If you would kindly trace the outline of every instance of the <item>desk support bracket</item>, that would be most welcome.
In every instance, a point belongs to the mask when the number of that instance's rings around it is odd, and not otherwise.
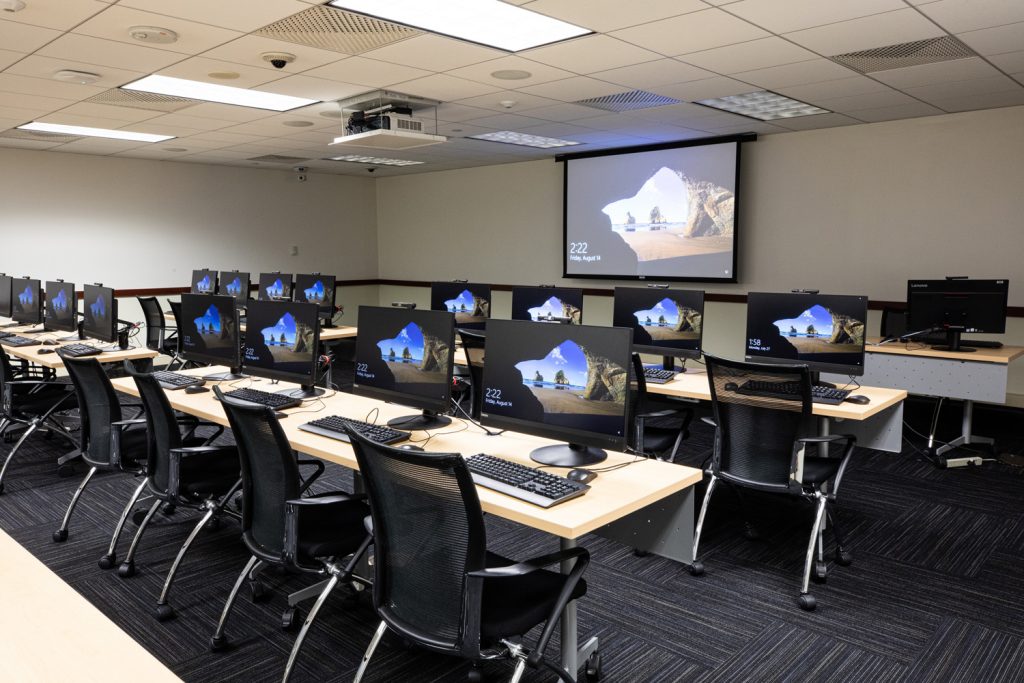
[[[990,445],[994,444],[994,438],[972,435],[974,401],[968,399],[964,401],[963,408],[961,435],[936,449],[936,455],[940,456],[961,446],[976,444],[983,444]],[[941,461],[946,468],[981,464],[981,458],[977,456],[959,458],[943,458]],[[929,443],[933,443],[934,433],[929,436]]]

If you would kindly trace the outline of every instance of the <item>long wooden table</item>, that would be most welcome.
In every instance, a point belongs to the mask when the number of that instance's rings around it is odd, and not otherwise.
[[[321,343],[328,343],[357,336],[357,327],[349,326],[325,327],[321,325],[320,330],[320,339]],[[173,315],[165,312],[165,322],[168,326],[175,327],[176,321]],[[240,331],[245,333],[245,324],[240,324]]]
[[[99,348],[110,348],[111,344],[94,340],[77,340],[65,342],[60,340],[70,335],[66,332],[47,332],[37,334],[23,335],[41,341],[56,341],[57,345],[41,345],[21,347],[3,346],[8,355],[53,370],[63,368],[63,361],[58,353],[41,353],[45,351],[55,351],[68,344],[75,343],[83,343],[95,346]],[[134,360],[157,357],[158,353],[143,346],[135,346],[125,350],[118,349],[111,351],[107,351],[92,357],[104,364],[113,363],[119,363],[125,360]],[[33,329],[37,326],[25,326],[5,329],[4,331],[18,334],[27,329]]]
[[[693,562],[694,486],[703,479],[701,470],[610,451],[604,466],[630,462],[630,466],[601,474],[590,483],[592,489],[585,495],[547,510],[488,489],[477,487],[483,511],[559,537],[561,548],[573,548],[580,537],[590,532],[688,564]],[[359,467],[349,444],[300,430],[300,424],[327,415],[338,415],[365,420],[369,417],[380,423],[412,412],[409,408],[335,391],[322,398],[310,400],[302,406],[284,412],[289,416],[280,421],[293,449],[355,470]],[[438,452],[456,452],[468,455],[482,452],[534,466],[528,455],[533,449],[556,441],[510,432],[490,437],[477,427],[456,417],[450,426],[431,432],[412,432],[411,442],[423,442],[431,435],[427,449]],[[168,391],[169,402],[177,410],[226,426],[226,415],[213,393],[187,394],[183,391]],[[579,663],[598,647],[595,637],[579,648],[575,604],[569,604],[562,618],[562,661],[568,671],[577,672]],[[254,379],[224,383],[233,386],[275,391],[294,387],[286,384],[271,385],[265,380]],[[132,378],[113,379],[114,388],[137,397],[139,393]],[[202,368],[186,372],[204,375],[221,369]]]

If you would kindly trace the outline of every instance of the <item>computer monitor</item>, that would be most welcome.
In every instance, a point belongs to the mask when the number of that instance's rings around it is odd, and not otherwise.
[[[96,284],[85,284],[83,290],[84,301],[83,308],[83,334],[87,337],[110,343],[117,342],[118,303],[113,289]]]
[[[632,332],[627,328],[616,327],[539,325],[531,322],[492,320],[488,324],[481,421],[485,425],[514,430],[568,442],[539,448],[531,452],[531,458],[540,463],[563,467],[575,467],[598,463],[608,456],[602,448],[624,449],[626,442],[629,405]]]
[[[250,279],[250,274],[247,272],[233,271],[221,271],[218,293],[224,295],[231,296],[240,304],[244,305],[249,297]]]
[[[215,294],[217,291],[217,271],[209,269],[199,269],[192,272],[191,288],[190,291],[193,294]]]
[[[866,296],[832,295],[802,292],[794,293],[752,293],[747,297],[746,348],[745,356],[747,361],[790,365],[805,364],[814,374],[822,372],[862,376],[864,370],[865,326],[868,300]]]
[[[181,298],[182,320],[178,321],[180,331],[182,357],[188,361],[224,365],[230,368],[230,372],[213,374],[203,377],[212,381],[238,379],[244,377],[241,373],[241,357],[238,316],[233,297],[222,295],[207,295],[183,294]]]
[[[0,274],[0,317],[10,318],[12,314],[12,277],[5,274]]]
[[[335,275],[301,274],[296,275],[293,293],[293,300],[300,302],[316,303],[319,307],[321,316],[326,320],[329,325],[334,314],[335,292]]]
[[[76,316],[78,307],[74,283],[68,283],[61,280],[56,281],[47,281],[45,285],[46,299],[45,310],[44,329],[50,331],[77,332]]]
[[[454,337],[454,316],[448,312],[365,306],[359,306],[359,333],[356,343],[356,364],[353,393],[422,409],[423,414],[392,419],[388,425],[399,429],[416,430],[439,428],[451,422],[439,414],[449,411],[453,369]]]
[[[512,319],[539,322],[573,324],[582,324],[583,289],[538,286],[540,287],[514,287],[512,295]]]
[[[467,329],[485,329],[487,319],[490,317],[491,299],[491,288],[489,284],[478,284],[459,282],[433,282],[431,286],[431,310],[447,311],[454,314],[456,327]]]
[[[962,278],[950,278],[942,280],[908,280],[907,304],[908,308],[908,329],[915,331],[930,329],[945,331],[947,338],[946,346],[933,347],[940,350],[970,352],[975,350],[961,346],[961,333],[1005,333],[1008,296],[1008,280],[973,280]]]
[[[675,358],[700,358],[701,351],[704,305],[704,291],[658,288],[632,288],[618,287],[614,289],[613,326],[631,328],[633,332],[633,350],[639,353],[663,355],[664,369],[675,370]]]
[[[319,314],[316,304],[294,302],[253,300],[247,306],[246,331],[242,361],[243,369],[249,374],[270,379],[296,383],[301,385],[300,390],[291,389],[280,392],[300,398],[322,395],[324,391],[315,387],[319,356]]]
[[[12,278],[12,319],[16,322],[26,324],[41,324],[43,317],[42,292],[40,280],[27,278]]]
[[[284,300],[288,301],[292,300],[292,275],[279,273],[261,273],[259,276],[259,282],[257,298],[262,301],[275,301]]]

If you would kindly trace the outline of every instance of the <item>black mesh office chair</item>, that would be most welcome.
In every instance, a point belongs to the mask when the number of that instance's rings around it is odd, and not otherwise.
[[[0,436],[12,433],[15,427],[25,428],[17,442],[8,454],[0,471],[0,494],[4,493],[4,479],[10,464],[21,447],[30,436],[40,430],[58,434],[74,445],[76,440],[58,419],[58,413],[75,409],[77,405],[73,387],[68,383],[22,377],[18,378],[6,352],[0,346]]]
[[[145,473],[146,441],[145,420],[137,418],[142,412],[141,405],[131,406],[136,409],[132,419],[124,419],[122,404],[101,364],[94,358],[74,358],[62,356],[64,365],[71,379],[78,401],[81,424],[79,435],[79,450],[84,461],[90,468],[73,495],[59,528],[53,535],[54,542],[67,541],[70,519],[81,495],[97,471],[123,471],[137,476]],[[145,484],[145,480],[137,488],[123,512],[115,529],[108,555],[112,554],[128,514],[141,494]]]
[[[168,331],[164,314],[156,297],[136,297],[143,311],[146,328],[146,347],[159,353],[173,357],[171,363],[175,362],[178,349],[177,329]]]
[[[682,442],[689,437],[689,425],[693,417],[693,410],[687,407],[653,410],[648,397],[642,361],[639,354],[633,353],[632,358],[632,379],[635,384],[631,409],[633,420],[630,443],[635,451],[663,460],[674,461]]]
[[[168,364],[167,369],[172,370],[176,364],[179,369],[186,367],[188,364],[181,356],[181,342],[182,338],[181,333],[181,301],[168,301],[171,310],[175,321],[173,332],[174,333],[175,347],[171,360]]]
[[[690,573],[701,574],[704,566],[696,560],[701,531],[716,483],[720,480],[731,485],[792,496],[814,503],[816,510],[805,561],[799,604],[804,610],[814,610],[817,600],[808,592],[813,564],[815,581],[823,582],[826,576],[824,557],[823,520],[827,512],[837,542],[836,560],[839,565],[850,565],[851,555],[846,551],[829,504],[834,501],[856,440],[852,435],[816,436],[816,419],[812,414],[810,373],[807,366],[780,366],[732,361],[705,355],[716,428],[715,444],[709,471],[710,478],[698,521],[694,541],[694,563]],[[796,384],[801,400],[778,398],[752,391],[751,382]]]
[[[138,528],[124,561],[118,568],[118,574],[125,579],[135,574],[135,555],[141,538],[160,505],[166,503],[200,510],[204,513],[180,549],[166,577],[157,605],[156,616],[161,622],[175,615],[167,599],[177,571],[187,551],[205,525],[216,526],[221,515],[238,516],[225,506],[241,484],[237,449],[232,446],[216,446],[188,440],[189,432],[183,435],[177,418],[161,386],[151,374],[139,372],[126,362],[125,370],[135,380],[146,413],[147,431],[147,487],[155,499]]]
[[[374,651],[387,629],[427,650],[474,661],[507,657],[517,662],[511,681],[518,682],[528,664],[534,668],[542,665],[567,682],[576,678],[542,656],[565,605],[587,593],[582,576],[589,562],[589,552],[578,547],[517,563],[487,551],[486,532],[477,492],[465,462],[459,454],[416,452],[387,447],[350,432],[350,437],[369,496],[374,540],[374,607],[382,620],[367,649],[354,682],[361,681]],[[533,652],[522,647],[520,637],[541,623],[545,623]],[[573,569],[567,575],[546,571],[543,567],[574,559]]]
[[[217,386],[214,391],[221,400],[237,442],[241,463],[243,492],[242,539],[252,555],[236,581],[225,605],[211,644],[213,652],[227,648],[225,625],[239,590],[248,576],[254,582],[257,573],[266,566],[276,566],[300,572],[330,577],[307,616],[293,646],[284,674],[284,681],[288,680],[309,629],[324,602],[338,583],[352,581],[354,568],[372,541],[364,526],[364,520],[369,514],[364,495],[333,492],[303,498],[297,459],[272,409],[225,397]],[[351,556],[346,564],[340,562],[347,556]],[[259,595],[264,591],[256,589],[253,596]]]
[[[479,420],[483,401],[483,373],[486,335],[482,332],[460,329],[458,331],[465,356],[470,379],[470,413],[473,419]]]

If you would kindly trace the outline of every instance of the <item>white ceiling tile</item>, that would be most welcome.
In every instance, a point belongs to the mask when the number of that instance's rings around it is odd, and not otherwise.
[[[514,55],[509,56],[449,71],[449,75],[465,78],[496,86],[502,89],[511,88],[520,89],[524,87],[571,77],[571,72]],[[512,80],[494,78],[491,74],[496,72],[510,70],[525,71],[530,74],[527,78]]]
[[[6,50],[25,53],[30,53],[61,36],[61,32],[57,30],[22,24],[10,21],[0,20],[0,44]]]
[[[130,45],[88,36],[73,34],[66,34],[39,50],[40,55],[116,67],[131,65],[136,71],[153,72],[166,67],[182,59],[182,54],[136,45]]]
[[[250,32],[308,8],[307,4],[293,0],[214,0],[120,0],[120,6],[131,7],[165,15],[208,24],[245,32]]]
[[[957,34],[957,37],[983,56],[1008,52],[1019,51],[1024,43],[1024,21],[1012,24]]]
[[[787,38],[818,53],[829,56],[946,35],[944,31],[913,9],[903,9],[785,34]]]
[[[662,55],[605,35],[592,35],[566,41],[552,45],[521,52],[525,58],[572,72],[578,74],[587,74],[658,59]]]
[[[858,76],[850,78],[805,85],[788,87],[776,89],[778,93],[806,102],[859,95],[869,93],[889,90],[888,86],[863,76]]]
[[[460,100],[454,103],[493,111],[515,113],[519,113],[533,109],[561,104],[554,100],[518,91],[498,91],[493,93]],[[484,112],[481,116],[488,115]]]
[[[98,120],[114,120],[126,123],[138,122],[158,116],[160,112],[142,109],[84,102],[70,104],[60,111],[61,115],[71,114],[81,117],[94,117]]]
[[[1024,88],[1009,77],[1002,75],[994,77],[948,83],[940,83],[910,88],[906,88],[905,92],[913,96],[933,103],[938,100],[958,98],[1010,91],[1024,92]]]
[[[792,131],[817,129],[859,124],[861,121],[846,115],[835,113],[829,113],[782,120],[773,122],[773,124]]]
[[[106,88],[87,85],[60,82],[50,79],[33,78],[9,73],[0,73],[0,92],[11,92],[45,96],[78,101],[104,92]]]
[[[630,43],[672,56],[768,37],[768,32],[718,9],[707,9],[657,22],[642,25],[614,32],[614,36]]]
[[[875,122],[929,116],[943,114],[943,110],[922,102],[916,102],[892,107],[883,107],[875,109],[866,109],[857,111],[856,116],[860,121]]]
[[[436,115],[440,120],[450,122],[459,122],[488,115],[489,110],[483,109],[473,106],[468,106],[458,103],[443,103],[437,108]]]
[[[716,76],[712,72],[684,63],[678,60],[668,58],[595,73],[592,77],[619,84],[629,89],[649,89],[664,85],[699,80]]]
[[[736,79],[751,83],[767,89],[772,89],[820,82],[858,76],[857,72],[825,59],[812,59],[812,60],[743,72],[732,74]]]
[[[909,67],[878,72],[871,74],[873,78],[900,89],[939,83],[995,77],[1000,75],[996,69],[980,58],[975,57],[951,61]]]
[[[7,148],[35,149],[40,150],[52,149],[62,144],[61,142],[47,142],[29,139],[4,138],[0,138],[0,147]]]
[[[839,98],[819,100],[815,100],[813,104],[831,111],[843,113],[855,113],[863,109],[871,109],[911,104],[915,102],[914,98],[902,92],[891,90],[873,92]]]
[[[0,72],[26,56],[26,54],[8,50],[0,49]]]
[[[16,93],[0,92],[0,107],[10,107],[48,112],[59,110],[72,104],[72,101],[36,95],[28,95],[20,93]]]
[[[86,138],[84,139],[66,143],[56,150],[61,152],[78,153],[102,155],[108,155],[142,146],[148,143],[140,143],[136,141],[130,141],[96,138]]]
[[[151,124],[157,125],[166,123],[171,125],[182,126],[203,131],[211,131],[225,128],[231,125],[229,121],[193,116],[186,113],[171,113],[150,120]]]
[[[101,78],[92,86],[99,88],[114,88],[144,76],[143,72],[131,71],[105,66],[62,59],[33,55],[26,58],[8,69],[6,73],[32,77],[42,79],[51,79],[56,72],[63,70],[73,70],[98,74]]]
[[[713,110],[692,103],[684,102],[679,104],[669,105],[630,112],[631,117],[641,120],[662,123],[671,123],[682,126],[686,122],[704,118],[712,114]]]
[[[534,135],[566,139],[575,139],[575,136],[593,132],[593,129],[578,125],[549,122],[537,126],[533,126],[517,129],[521,132]]]
[[[366,91],[366,86],[358,85],[302,75],[292,75],[260,86],[259,90],[298,97],[326,101],[337,100],[360,94]]]
[[[554,122],[563,122],[580,121],[587,118],[603,115],[604,111],[580,105],[565,103],[561,103],[553,105],[528,110],[529,115],[538,118]]]
[[[33,120],[44,115],[50,110],[45,107],[39,107],[9,106],[0,104],[0,118],[5,119],[17,120],[17,126]]]
[[[429,75],[431,72],[421,69],[367,59],[359,56],[355,56],[306,71],[303,75],[368,86],[368,88],[382,88],[398,83]]]
[[[204,144],[224,146],[231,146],[255,142],[261,139],[259,136],[251,135],[243,135],[235,133],[230,133],[222,131],[206,132],[198,133],[189,137],[190,141],[194,140],[200,144]],[[156,119],[149,123],[157,123],[161,119]]]
[[[530,126],[545,125],[547,122],[541,119],[509,113],[503,114],[495,114],[464,122],[470,125],[475,125],[498,130],[518,130],[522,128]]]
[[[498,88],[477,82],[442,74],[434,74],[429,76],[395,84],[393,89],[403,93],[443,101],[449,101],[463,99],[498,91]]]
[[[622,86],[583,76],[578,76],[561,80],[525,87],[520,89],[529,93],[565,102],[572,102],[583,99],[618,93],[622,91]]]
[[[202,56],[211,59],[231,62],[273,71],[281,76],[299,73],[344,59],[347,55],[329,50],[324,50],[256,35],[246,35],[204,52]],[[261,57],[263,53],[281,52],[295,55],[296,59],[279,70]]]
[[[696,0],[645,0],[641,2],[625,3],[620,0],[587,0],[583,2],[576,0],[536,0],[528,5],[528,9],[599,32],[606,32],[625,27],[654,21],[707,8],[705,3]]]
[[[1024,21],[1024,3],[1019,0],[940,0],[921,7],[919,9],[950,33],[957,33],[993,27]]]
[[[970,95],[965,97],[937,98],[933,102],[936,106],[948,112],[956,112],[992,108],[1024,105],[1024,88],[1018,90]]]
[[[798,0],[745,0],[731,4],[726,8],[728,12],[735,14],[750,22],[777,34],[845,21],[873,14],[906,8],[905,4],[900,0]]]
[[[265,110],[241,106],[217,103],[205,102],[181,110],[181,112],[189,116],[231,122],[244,122],[262,119],[272,116],[272,112]]]
[[[712,78],[666,86],[659,87],[657,92],[659,94],[690,102],[698,100],[752,92],[759,89],[744,82],[722,76]]]
[[[189,138],[194,135],[203,132],[197,129],[184,126],[172,125],[161,122],[161,115],[150,119],[131,124],[131,128],[136,132],[175,136],[178,138]]]
[[[108,4],[94,0],[30,0],[24,9],[16,13],[4,13],[0,22],[9,21],[65,31],[70,29],[94,15],[108,8]]]
[[[212,59],[203,56],[187,57],[173,65],[159,70],[159,74],[179,78],[193,80],[240,88],[250,88],[274,81],[282,77],[282,73],[253,66]],[[232,79],[219,79],[211,77],[210,74],[219,72],[236,73],[239,77]]]
[[[73,29],[73,33],[111,40],[134,45],[142,44],[129,35],[128,30],[134,26],[156,26],[172,30],[178,34],[178,39],[174,43],[158,45],[159,49],[188,54],[196,54],[229,41],[242,35],[236,31],[138,10],[121,6],[111,6],[105,11]]]
[[[118,129],[123,127],[127,124],[123,120],[99,118],[93,115],[84,115],[74,114],[65,110],[62,110],[37,117],[36,120],[43,122],[70,125],[114,129]]]
[[[989,61],[999,68],[1008,73],[1015,73],[1024,71],[1024,50],[1009,52],[1001,54],[992,55],[988,57]]]
[[[721,74],[732,74],[767,67],[810,60],[818,56],[781,38],[775,36],[743,43],[691,53],[680,57],[684,62]]]
[[[423,34],[380,48],[362,53],[363,57],[440,72],[446,71],[499,58],[505,54],[503,51],[432,34]]]

